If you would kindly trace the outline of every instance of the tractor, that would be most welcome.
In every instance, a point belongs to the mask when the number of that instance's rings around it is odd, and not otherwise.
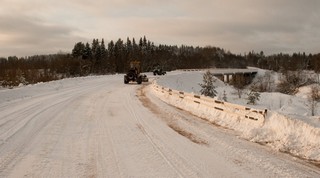
[[[156,75],[165,75],[166,73],[167,72],[163,70],[161,66],[160,68],[160,65],[159,65],[155,66],[155,67],[153,71],[153,74]]]
[[[143,82],[148,82],[148,79],[146,75],[142,74],[140,74],[141,69],[140,66],[140,61],[134,60],[136,61],[131,61],[130,64],[130,68],[127,73],[124,77],[124,83],[127,84],[131,81],[133,82],[137,82],[137,84],[141,84]]]

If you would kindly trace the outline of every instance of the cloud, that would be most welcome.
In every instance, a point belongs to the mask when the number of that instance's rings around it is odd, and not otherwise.
[[[221,47],[236,53],[244,53],[252,50],[263,51],[267,54],[282,52],[296,52],[303,51],[315,53],[319,52],[320,32],[319,10],[320,6],[320,1],[316,0],[303,1],[299,0],[271,0],[267,1],[249,0],[203,0],[199,1],[193,0],[165,0],[161,1],[155,0],[97,0],[93,1],[77,0],[62,1],[54,0],[31,0],[27,1],[19,0],[3,0],[0,10],[0,56],[15,55],[27,55],[40,53],[53,52],[58,49],[69,51],[77,41],[89,42],[94,38],[103,38],[107,41],[120,38],[133,37],[138,38],[145,35],[156,43],[179,45],[183,44],[197,46],[204,46],[208,45]]]
[[[1,46],[0,50],[0,54],[15,55],[21,56],[22,55],[30,55],[52,53],[56,53],[68,49],[70,50],[76,41],[84,40],[85,38],[76,35],[75,33],[80,30],[75,28],[66,26],[62,26],[58,24],[54,24],[48,23],[36,18],[25,17],[23,18],[12,16],[8,16],[4,17],[0,17],[0,33],[2,37],[0,40]]]

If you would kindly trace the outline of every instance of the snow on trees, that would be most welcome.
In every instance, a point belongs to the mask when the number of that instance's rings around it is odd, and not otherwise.
[[[208,70],[203,76],[203,82],[202,84],[198,84],[200,85],[202,89],[200,91],[201,94],[207,96],[212,97],[212,98],[216,96],[217,94],[216,89],[215,91],[215,87],[213,83],[216,80],[213,77],[212,73]]]
[[[247,101],[248,100],[247,104],[250,104],[255,105],[258,100],[259,102],[260,94],[261,93],[255,92],[251,90],[247,95],[248,95]]]

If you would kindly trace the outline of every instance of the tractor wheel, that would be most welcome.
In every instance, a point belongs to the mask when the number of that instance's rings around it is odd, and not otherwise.
[[[128,84],[129,82],[129,81],[125,75],[124,77],[124,84]]]
[[[137,79],[137,83],[140,84],[142,83],[142,77],[140,75]]]

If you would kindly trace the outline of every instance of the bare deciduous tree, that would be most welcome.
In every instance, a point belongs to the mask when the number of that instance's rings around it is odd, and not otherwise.
[[[301,71],[289,71],[285,72],[280,80],[280,82],[277,87],[277,90],[282,93],[291,95],[295,93],[299,87],[301,87],[311,83],[309,78]]]
[[[275,87],[273,86],[275,82],[274,79],[273,77],[272,79],[272,73],[271,71],[267,71],[264,76],[260,76],[256,77],[255,81],[251,84],[251,89],[255,91],[262,92],[272,92]]]

